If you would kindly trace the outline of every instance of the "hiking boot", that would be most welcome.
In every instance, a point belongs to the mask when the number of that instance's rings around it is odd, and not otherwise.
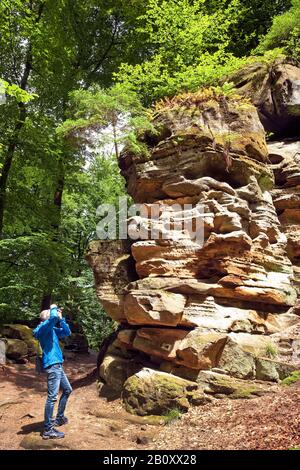
[[[64,416],[61,418],[56,418],[54,422],[54,426],[61,426],[67,424],[68,424],[68,418]]]
[[[64,433],[59,431],[54,428],[49,429],[51,430],[45,431],[43,432],[42,437],[44,439],[60,439],[65,437],[65,435]]]

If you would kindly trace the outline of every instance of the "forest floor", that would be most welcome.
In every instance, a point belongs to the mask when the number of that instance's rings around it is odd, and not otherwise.
[[[64,366],[74,390],[70,398],[66,414],[69,419],[69,424],[59,429],[65,432],[65,439],[44,441],[40,436],[43,426],[43,411],[46,395],[46,384],[44,375],[36,376],[33,364],[3,366],[0,370],[0,449],[80,449],[111,450],[162,449],[166,450],[235,449],[288,449],[300,447],[300,383],[289,386],[278,386],[276,393],[271,393],[267,395],[249,400],[216,399],[206,405],[193,408],[179,419],[166,425],[152,425],[144,423],[141,418],[135,418],[124,411],[119,399],[99,398],[96,387],[95,355],[78,355],[75,361],[67,361]]]

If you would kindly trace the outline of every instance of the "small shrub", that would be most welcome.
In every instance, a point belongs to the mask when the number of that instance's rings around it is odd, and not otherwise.
[[[281,382],[282,385],[288,385],[286,386],[292,385],[292,384],[297,382],[300,381],[300,369],[299,371],[295,371],[293,372],[287,377],[283,380]]]
[[[276,357],[278,353],[278,351],[275,345],[271,343],[267,344],[265,352],[267,357],[272,358]]]
[[[164,417],[165,422],[168,424],[176,420],[177,420],[181,419],[182,415],[182,411],[181,410],[177,408],[174,408],[170,410],[163,415]]]

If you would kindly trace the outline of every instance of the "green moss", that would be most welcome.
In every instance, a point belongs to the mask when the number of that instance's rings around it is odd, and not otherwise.
[[[194,390],[198,388],[197,385],[179,378],[174,377],[157,373],[147,378],[136,376],[132,376],[125,382],[122,394],[122,397],[126,410],[131,413],[135,413],[141,415],[162,415],[166,412],[167,413],[172,409],[176,408],[183,412],[187,411],[190,405],[189,401],[190,395]]]
[[[263,192],[264,191],[265,191],[273,189],[274,185],[274,180],[271,178],[269,173],[262,172],[262,173],[258,178],[258,183]]]
[[[254,396],[258,396],[262,394],[262,389],[258,387],[254,384],[247,382],[228,376],[214,376],[212,380],[209,383],[210,387],[212,391],[211,393],[228,395],[229,397],[234,399],[243,398],[251,398]]]
[[[181,419],[182,415],[182,410],[178,408],[173,408],[166,412],[163,416],[167,424],[172,422],[173,421]]]
[[[283,380],[281,382],[282,385],[288,385],[286,386],[292,385],[292,384],[297,382],[300,381],[300,370],[292,372],[288,377],[287,377]]]
[[[28,326],[19,324],[13,325],[15,324],[4,324],[0,329],[0,335],[8,338],[20,340],[25,342],[28,348],[28,356],[32,356],[37,354],[39,349],[39,344],[37,340],[33,336],[32,330]]]
[[[190,404],[197,406],[206,404],[207,403],[211,401],[211,398],[205,395],[204,394],[203,392],[198,389],[198,390],[193,391],[188,393],[187,398]]]
[[[232,144],[239,141],[239,140],[243,138],[243,137],[240,133],[234,132],[230,132],[226,131],[228,132],[222,132],[214,133],[214,135],[216,143],[224,146],[226,144]]]
[[[268,260],[264,260],[264,266],[268,271],[277,272],[281,272],[285,273],[286,271],[286,267],[278,262],[272,262]]]
[[[236,105],[236,110],[239,111],[247,111],[253,109],[253,105],[249,102],[250,103],[246,102],[242,102]]]
[[[1,327],[1,334],[5,337],[11,338],[14,339],[19,339],[25,341],[33,338],[33,335],[31,330],[28,326],[19,324],[13,325],[15,324],[6,324]]]
[[[231,398],[237,399],[241,398],[245,398],[245,399],[249,398],[253,398],[253,396],[257,395],[257,388],[253,386],[254,387],[247,387],[238,389],[237,391],[232,394]]]

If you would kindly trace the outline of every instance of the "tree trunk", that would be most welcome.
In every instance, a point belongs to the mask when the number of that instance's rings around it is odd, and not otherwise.
[[[12,139],[8,143],[7,151],[0,177],[0,239],[3,238],[4,214],[6,201],[7,183],[9,174],[12,164],[16,148],[17,148],[19,135],[24,125],[26,117],[26,108],[24,103],[18,103],[19,111]],[[25,91],[28,86],[29,77],[33,67],[32,45],[30,42],[27,48],[23,74],[20,79],[20,88]],[[45,2],[42,2],[39,6],[35,22],[37,25],[41,18],[45,6]],[[29,7],[32,12],[33,10],[33,3],[30,1]]]
[[[59,161],[60,171],[60,175],[57,181],[57,185],[54,194],[53,202],[55,210],[54,218],[52,222],[52,226],[54,230],[52,237],[52,241],[58,242],[59,235],[58,233],[60,225],[61,219],[62,195],[63,197],[64,184],[65,178],[63,161],[61,160]],[[48,292],[45,292],[42,298],[41,307],[46,306],[45,309],[51,308],[50,307],[52,296],[52,291]]]
[[[13,135],[8,144],[7,152],[0,178],[0,239],[3,238],[4,213],[6,200],[7,183],[9,174],[12,164],[15,152],[18,142],[19,135],[24,125],[26,117],[26,108],[24,103],[18,103],[19,111]],[[31,70],[32,70],[32,49],[30,43],[27,50],[26,61],[24,70],[22,78],[21,77],[20,87],[22,90],[26,90]]]
[[[53,223],[53,227],[55,230],[55,232],[58,232],[60,226],[61,220],[61,215],[62,199],[64,187],[64,182],[65,178],[63,164],[64,163],[60,162],[61,172],[57,182],[57,186],[54,194],[54,198],[55,214],[55,218]],[[57,239],[58,234],[54,235],[54,239]]]
[[[51,294],[49,294],[44,296],[43,297],[41,303],[41,311],[50,309],[51,301]]]
[[[18,141],[19,134],[24,124],[26,116],[26,109],[24,103],[19,103],[19,111],[18,120],[15,126],[13,138],[9,141],[5,160],[4,161],[0,177],[0,239],[3,238],[4,218],[4,214],[6,199],[7,183],[9,174],[12,164],[14,156]]]
[[[115,152],[116,158],[118,162],[119,159],[119,153],[117,139],[117,124],[116,120],[113,120],[112,124],[113,130],[113,136]]]

